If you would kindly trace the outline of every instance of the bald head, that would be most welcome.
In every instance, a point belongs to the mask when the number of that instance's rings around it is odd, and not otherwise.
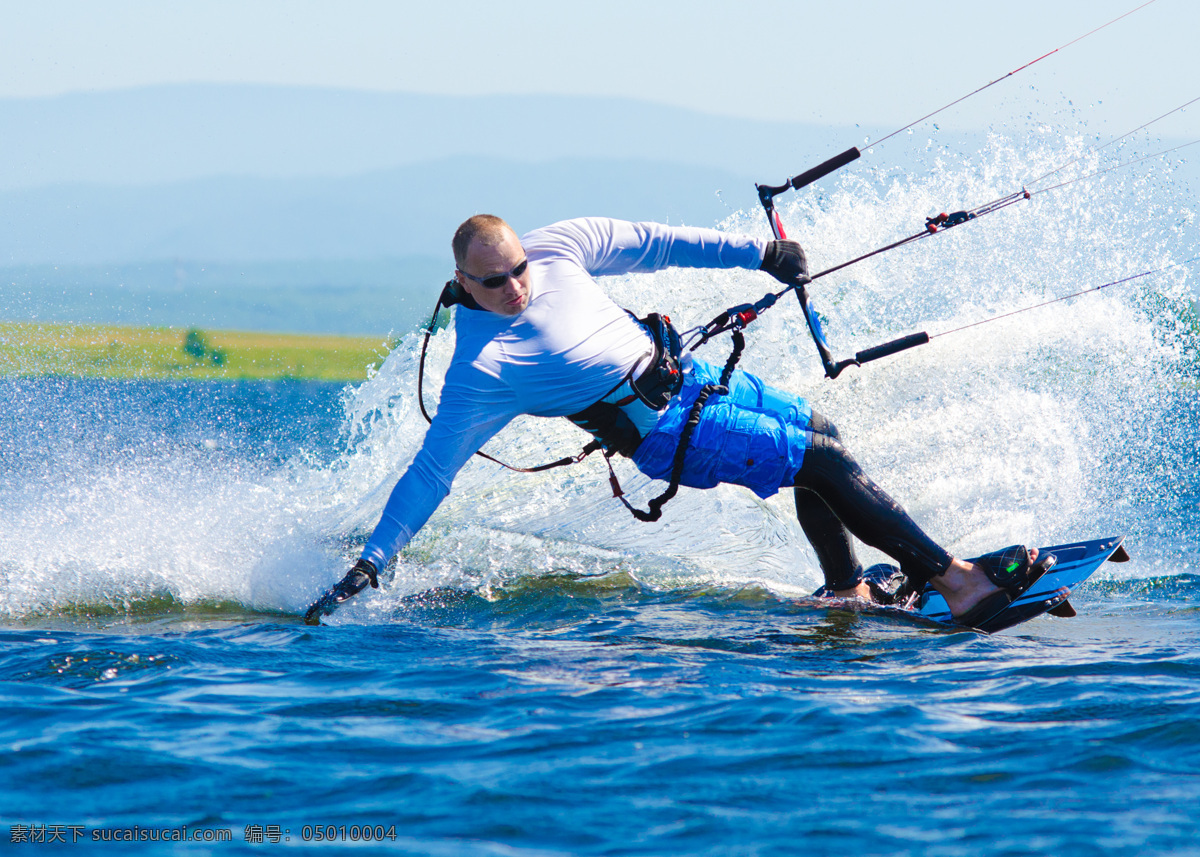
[[[452,243],[457,269],[455,276],[459,284],[471,297],[479,308],[505,316],[514,316],[525,310],[532,295],[532,276],[526,255],[518,237],[505,221],[492,215],[476,215],[463,223],[455,233]]]
[[[457,268],[463,269],[467,262],[468,253],[473,244],[483,247],[494,247],[502,243],[510,236],[515,237],[515,233],[502,218],[488,214],[479,214],[469,218],[458,227],[452,240],[452,248]]]

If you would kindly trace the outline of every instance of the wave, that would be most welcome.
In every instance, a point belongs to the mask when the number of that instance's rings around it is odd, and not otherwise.
[[[436,586],[398,598],[391,592],[361,595],[336,614],[336,622],[355,624],[401,624],[429,629],[562,635],[608,643],[633,642],[658,646],[685,646],[763,654],[779,643],[790,646],[874,638],[880,635],[924,633],[956,634],[962,632],[845,601],[833,602],[798,593],[784,593],[765,583],[722,584],[702,581],[665,586],[645,581],[631,562],[623,562],[615,570],[586,573],[562,570],[549,573],[528,573],[484,586]],[[182,631],[265,623],[300,624],[300,617],[287,611],[254,610],[237,601],[216,598],[184,599],[168,594],[147,594],[122,603],[63,603],[16,618],[18,626],[69,630]],[[1116,614],[1158,621],[1196,613],[1200,574],[1186,573],[1138,578],[1122,577],[1108,565],[1072,594],[1085,619],[1064,626],[1071,632]]]

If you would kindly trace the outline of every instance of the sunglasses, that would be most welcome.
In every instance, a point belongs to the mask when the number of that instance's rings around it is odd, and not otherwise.
[[[529,263],[526,257],[509,272],[481,278],[468,273],[459,268],[457,269],[462,275],[488,289],[493,290],[505,287],[510,277],[518,278],[524,274]]]

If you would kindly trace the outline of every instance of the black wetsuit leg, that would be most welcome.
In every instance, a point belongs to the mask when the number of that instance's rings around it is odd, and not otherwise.
[[[849,534],[894,558],[915,586],[922,587],[934,576],[942,574],[952,561],[951,555],[930,539],[899,505],[868,477],[841,444],[836,429],[829,421],[814,412],[812,444],[795,479],[798,519],[813,544],[830,588],[844,589],[856,584],[862,573],[849,542]],[[815,498],[825,507],[825,513],[813,502]],[[831,517],[839,523],[836,529],[831,525]]]
[[[845,526],[825,501],[813,490],[796,484],[794,490],[797,518],[806,536],[813,547],[824,575],[826,588],[837,591],[854,588],[862,579],[862,567],[856,556],[850,534]],[[825,436],[836,440],[838,436],[836,427],[820,414],[813,412],[810,427],[814,437]],[[811,450],[806,453],[806,459],[811,454]]]

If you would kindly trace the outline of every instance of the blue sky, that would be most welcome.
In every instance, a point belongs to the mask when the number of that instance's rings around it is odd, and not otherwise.
[[[157,0],[55,1],[0,0],[0,97],[31,97],[162,83],[204,81],[294,84],[447,94],[542,93],[631,97],[719,114],[833,124],[874,123],[902,125],[1136,7],[1144,0],[962,2],[921,4],[859,0],[811,2],[804,0],[613,0],[588,4],[545,0],[503,3],[442,0],[435,2],[224,0],[161,2]],[[970,127],[1075,108],[1094,130],[1120,134],[1200,94],[1200,56],[1193,44],[1200,27],[1200,4],[1192,0],[1159,0],[937,118],[946,126]],[[1157,127],[1164,136],[1195,138],[1199,129],[1196,108]],[[464,122],[462,133],[504,134],[504,127],[477,129]]]

